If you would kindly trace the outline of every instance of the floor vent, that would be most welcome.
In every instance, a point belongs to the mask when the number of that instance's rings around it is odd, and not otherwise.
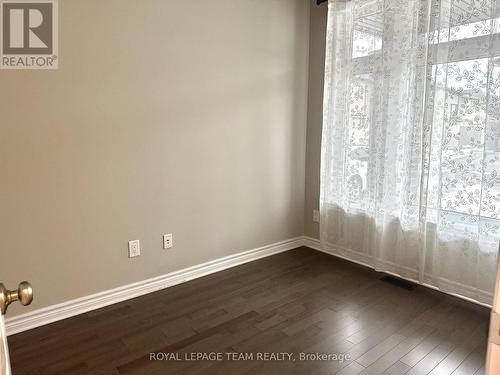
[[[403,288],[407,290],[412,290],[416,288],[417,284],[414,283],[403,279],[392,276],[385,276],[381,278],[381,281],[385,282],[398,287]]]

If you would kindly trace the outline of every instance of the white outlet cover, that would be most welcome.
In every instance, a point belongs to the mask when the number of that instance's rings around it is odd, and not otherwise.
[[[168,249],[173,247],[173,234],[165,234],[163,237],[163,247],[164,249]]]
[[[141,251],[140,246],[140,240],[134,240],[128,242],[129,258],[135,257],[139,256]]]
[[[319,224],[320,220],[320,214],[319,210],[313,210],[313,220],[314,222],[318,222]]]

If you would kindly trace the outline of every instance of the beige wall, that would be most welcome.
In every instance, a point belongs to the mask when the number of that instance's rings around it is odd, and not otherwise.
[[[303,234],[304,222],[304,186],[309,27],[309,0],[190,0],[60,0],[60,59],[58,71],[0,71],[0,225],[1,231],[0,280],[13,288],[22,278],[33,282],[36,298],[30,308],[10,307],[9,316],[94,293]],[[141,239],[142,256],[127,259],[127,240]],[[174,233],[174,250],[162,251],[162,233]],[[313,86],[317,79],[312,71]]]
[[[313,209],[319,209],[320,178],[321,137],[322,121],[323,87],[326,29],[327,19],[327,5],[325,2],[318,7],[315,2],[311,2],[310,7],[310,29],[309,52],[309,77],[308,96],[307,129],[306,168],[305,201],[305,208],[304,212],[305,216],[305,235],[310,237],[319,238],[319,224],[312,221]]]

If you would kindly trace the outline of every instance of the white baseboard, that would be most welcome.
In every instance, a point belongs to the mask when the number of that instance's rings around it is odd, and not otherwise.
[[[303,241],[303,245],[313,249],[348,261],[375,270],[375,269],[372,265],[355,260],[349,258],[341,255],[337,252],[332,251],[323,247],[318,239],[306,236],[301,237]],[[381,271],[387,274],[389,274],[399,278],[404,279],[413,283],[419,284],[423,286],[440,292],[446,294],[453,296],[466,301],[486,307],[491,309],[491,305],[483,301],[479,301],[459,294],[448,291],[443,290],[433,285],[413,279],[405,277],[393,272],[387,271]],[[452,282],[446,279],[441,279],[440,282],[445,285],[449,285],[448,289],[452,289]]]
[[[312,237],[306,236],[302,236],[303,246],[305,246],[319,251],[326,252],[322,247],[320,243],[320,240]]]
[[[232,255],[170,273],[113,289],[43,308],[21,315],[6,319],[6,325],[7,335],[11,335],[100,308],[176,285],[210,274],[262,258],[304,246],[368,267],[373,268],[369,265],[351,260],[322,247],[319,240],[308,236],[301,236]],[[472,302],[487,306],[489,305],[452,293],[447,293]],[[432,285],[422,284],[433,289],[438,289]]]
[[[354,263],[373,269],[373,267],[368,264],[355,260],[343,256],[339,254],[328,249],[325,249],[321,244],[320,240],[318,239],[306,236],[303,236],[303,246],[306,246],[315,250],[328,254],[348,261]]]
[[[116,303],[163,289],[194,279],[252,261],[299,247],[304,244],[304,237],[298,237],[221,258],[160,276],[91,295],[47,307],[7,319],[6,324],[7,335],[11,335],[67,318]]]

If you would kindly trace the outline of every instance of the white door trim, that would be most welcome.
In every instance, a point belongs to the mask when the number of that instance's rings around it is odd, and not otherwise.
[[[9,356],[9,351],[7,342],[7,338],[4,321],[4,316],[0,314],[0,375],[11,375],[11,370]]]

